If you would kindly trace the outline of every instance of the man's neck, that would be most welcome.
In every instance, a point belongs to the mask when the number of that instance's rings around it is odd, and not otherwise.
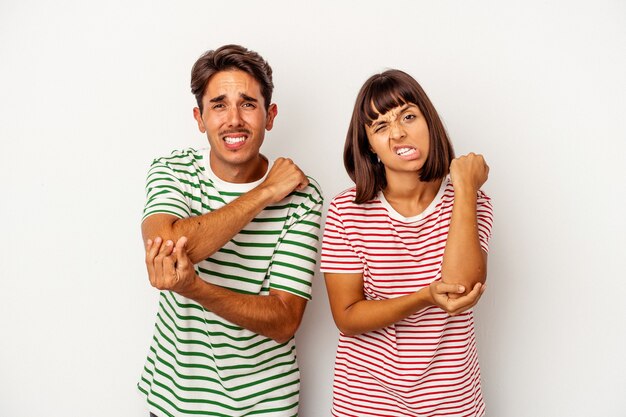
[[[249,183],[254,182],[262,178],[266,174],[268,167],[268,161],[266,157],[260,154],[259,154],[254,162],[251,161],[247,163],[239,165],[227,165],[217,160],[215,160],[211,155],[209,159],[210,168],[217,177],[226,182],[233,183]]]

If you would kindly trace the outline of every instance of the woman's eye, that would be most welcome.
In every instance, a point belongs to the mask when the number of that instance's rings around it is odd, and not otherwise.
[[[417,117],[413,114],[408,114],[406,115],[405,116],[405,120],[412,120],[416,118]]]

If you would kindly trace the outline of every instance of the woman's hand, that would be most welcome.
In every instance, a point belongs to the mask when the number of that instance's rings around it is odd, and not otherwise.
[[[451,181],[456,192],[462,189],[468,189],[474,192],[478,191],[480,188],[488,179],[489,167],[481,154],[470,153],[453,160],[450,166],[450,173]]]
[[[453,294],[456,295],[464,293],[465,289],[462,285],[454,284],[447,284],[440,281],[434,281],[429,285],[430,294],[434,304],[444,310],[451,316],[457,315],[471,308],[476,305],[485,290],[486,286],[480,283],[475,284],[472,290],[466,295],[455,298],[449,296]]]

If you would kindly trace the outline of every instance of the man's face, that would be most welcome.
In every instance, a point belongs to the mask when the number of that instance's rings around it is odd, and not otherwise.
[[[260,155],[260,148],[264,139],[265,130],[271,130],[277,111],[276,104],[270,105],[267,112],[259,84],[254,77],[240,70],[229,70],[215,73],[210,79],[203,97],[203,111],[201,115],[199,108],[194,108],[194,116],[202,133],[206,133],[211,147],[210,162],[213,172],[220,178],[226,181],[240,183],[258,180],[266,171],[265,161]]]

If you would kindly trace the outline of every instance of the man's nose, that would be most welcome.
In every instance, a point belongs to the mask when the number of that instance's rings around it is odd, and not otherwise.
[[[239,107],[236,106],[229,109],[228,114],[228,124],[231,126],[238,126],[242,124],[242,120]]]

